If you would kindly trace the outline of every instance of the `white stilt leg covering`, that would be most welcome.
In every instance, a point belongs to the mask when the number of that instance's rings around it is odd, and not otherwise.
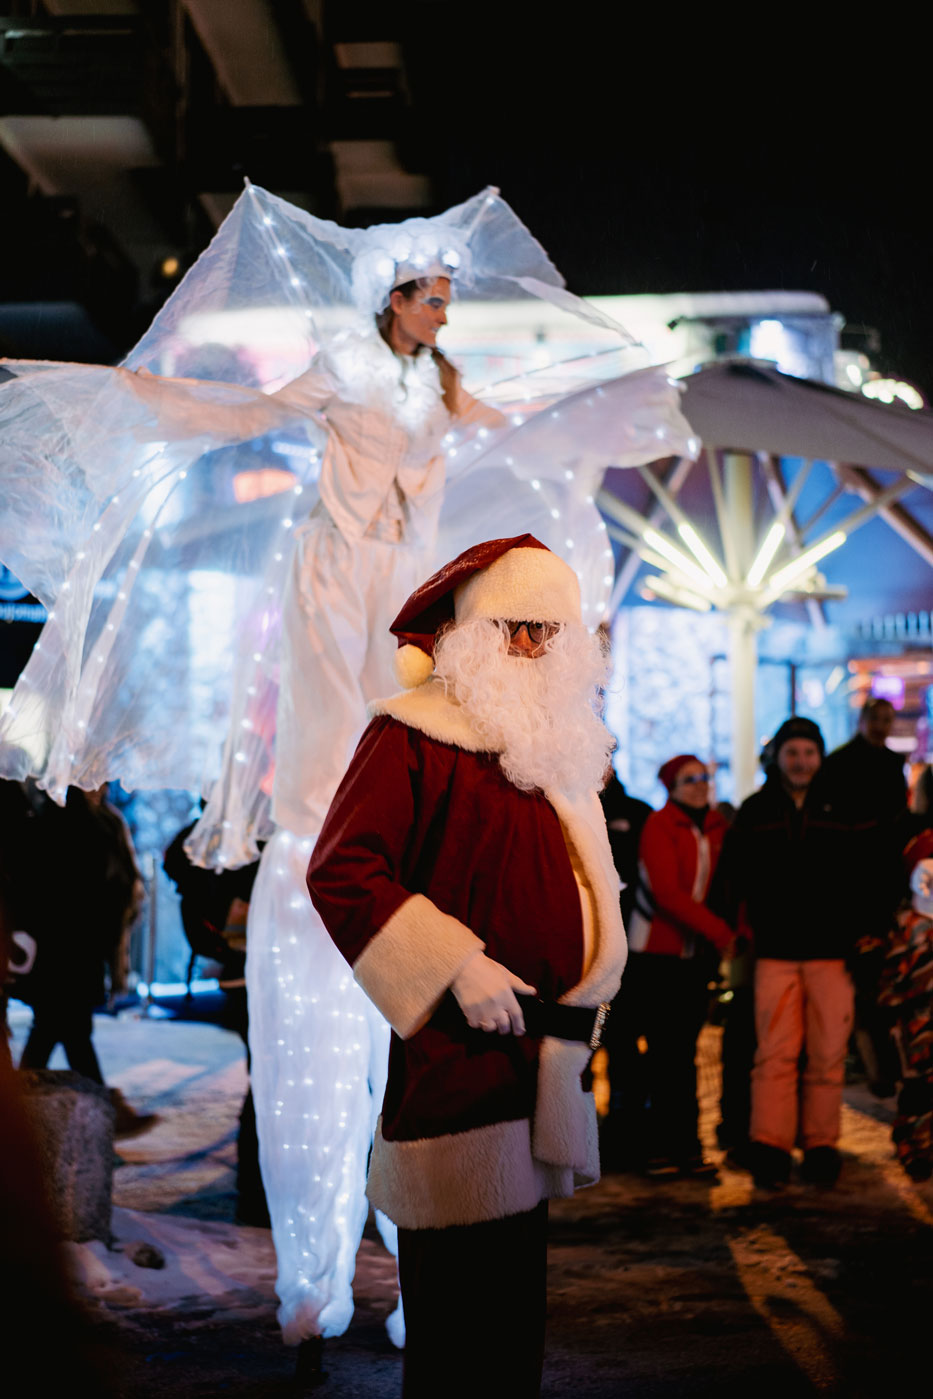
[[[384,1090],[389,1028],[359,987],[317,917],[306,891],[305,875],[313,841],[280,830],[265,848],[250,906],[247,970],[253,1086],[263,1172],[278,1263],[279,1322],[288,1345],[314,1334],[337,1336],[346,1330],[353,1312],[352,1287],[355,1259],[367,1213],[365,1174],[374,1120]]]

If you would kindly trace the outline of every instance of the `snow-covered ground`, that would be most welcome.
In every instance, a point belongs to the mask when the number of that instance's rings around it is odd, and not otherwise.
[[[848,1085],[843,1116],[843,1174],[835,1190],[821,1191],[796,1182],[778,1196],[755,1190],[747,1174],[723,1167],[719,1181],[663,1184],[620,1174],[551,1207],[549,1248],[549,1340],[542,1399],[614,1399],[621,1393],[653,1395],[654,1399],[700,1399],[709,1394],[830,1394],[842,1399],[873,1399],[887,1391],[891,1374],[923,1372],[933,1297],[933,1186],[910,1183],[893,1157],[890,1134],[893,1101],[876,1102],[861,1083]],[[119,1143],[114,1183],[113,1244],[69,1245],[69,1258],[107,1338],[118,1332],[122,1399],[189,1399],[192,1394],[290,1395],[294,1358],[281,1344],[275,1322],[274,1259],[268,1231],[234,1224],[235,1133],[245,1084],[242,1046],[235,1036],[213,1026],[125,1016],[96,1020],[95,1036],[105,1075],[138,1108],[160,1114],[151,1132]],[[394,1263],[374,1237],[362,1241],[354,1286],[358,1309],[347,1335],[327,1344],[331,1392],[355,1399],[399,1393],[399,1357],[384,1332],[396,1295]],[[719,1029],[707,1027],[699,1045],[701,1125],[711,1155],[718,1093]],[[14,1014],[14,1053],[25,1038],[29,1012]]]
[[[158,1123],[141,1136],[116,1142],[111,1247],[102,1242],[66,1245],[70,1271],[91,1302],[123,1314],[140,1309],[179,1310],[207,1321],[214,1312],[228,1321],[275,1311],[275,1255],[269,1230],[234,1223],[237,1119],[246,1089],[245,1056],[239,1037],[213,1024],[146,1018],[136,1011],[125,1011],[117,1017],[95,1016],[94,1040],[107,1084],[119,1088],[138,1111],[158,1113]],[[389,1315],[398,1300],[394,1262],[378,1242],[365,1239],[358,1255],[355,1291]],[[14,1002],[10,1013],[14,1057],[18,1056],[30,1022],[30,1011]],[[59,1049],[49,1067],[67,1067]],[[161,1258],[162,1266],[146,1266]]]
[[[222,1312],[226,1318],[265,1314],[274,1304],[275,1257],[269,1230],[115,1207],[112,1222],[114,1241],[110,1248],[100,1241],[65,1245],[72,1275],[90,1297],[108,1307],[123,1309],[149,1308],[197,1310],[206,1316],[212,1311]],[[161,1266],[151,1266],[152,1261],[161,1259]]]

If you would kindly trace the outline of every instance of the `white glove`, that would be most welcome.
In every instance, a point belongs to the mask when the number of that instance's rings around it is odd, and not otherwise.
[[[450,987],[471,1028],[503,1034],[523,1035],[525,1031],[524,1019],[514,993],[537,995],[536,990],[506,968],[478,950],[457,975]]]

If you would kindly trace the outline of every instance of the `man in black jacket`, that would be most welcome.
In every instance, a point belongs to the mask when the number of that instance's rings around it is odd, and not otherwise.
[[[858,813],[884,826],[893,826],[904,817],[908,803],[903,757],[886,746],[894,721],[894,708],[888,700],[873,695],[861,707],[856,734],[845,744],[827,756],[823,770],[823,780]]]
[[[757,960],[755,976],[755,1017],[758,1044],[752,1078],[751,1165],[757,1183],[774,1188],[789,1180],[792,1150],[800,1135],[804,1149],[803,1177],[813,1183],[834,1184],[841,1168],[837,1148],[845,1055],[853,1017],[853,990],[846,963],[857,936],[871,923],[875,896],[862,858],[868,848],[865,828],[835,803],[820,779],[825,744],[817,724],[796,715],[781,725],[768,747],[766,784],[743,803],[727,836],[710,903],[736,926],[740,909],[752,931]],[[799,1067],[805,1050],[802,1082]]]
[[[820,778],[836,808],[844,810],[869,833],[871,866],[876,884],[887,891],[879,903],[879,921],[861,941],[851,965],[855,989],[855,1042],[866,1071],[871,1091],[880,1097],[892,1096],[900,1071],[900,1060],[889,1031],[887,1013],[877,1004],[887,938],[893,915],[905,889],[901,854],[909,836],[903,756],[887,746],[895,715],[891,702],[873,695],[861,707],[856,735],[826,758]]]

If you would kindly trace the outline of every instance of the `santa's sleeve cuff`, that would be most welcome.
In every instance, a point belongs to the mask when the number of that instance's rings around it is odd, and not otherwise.
[[[416,893],[403,903],[369,943],[353,965],[354,977],[401,1038],[408,1038],[425,1024],[464,965],[484,944],[470,929],[456,919],[442,912],[425,896]]]

